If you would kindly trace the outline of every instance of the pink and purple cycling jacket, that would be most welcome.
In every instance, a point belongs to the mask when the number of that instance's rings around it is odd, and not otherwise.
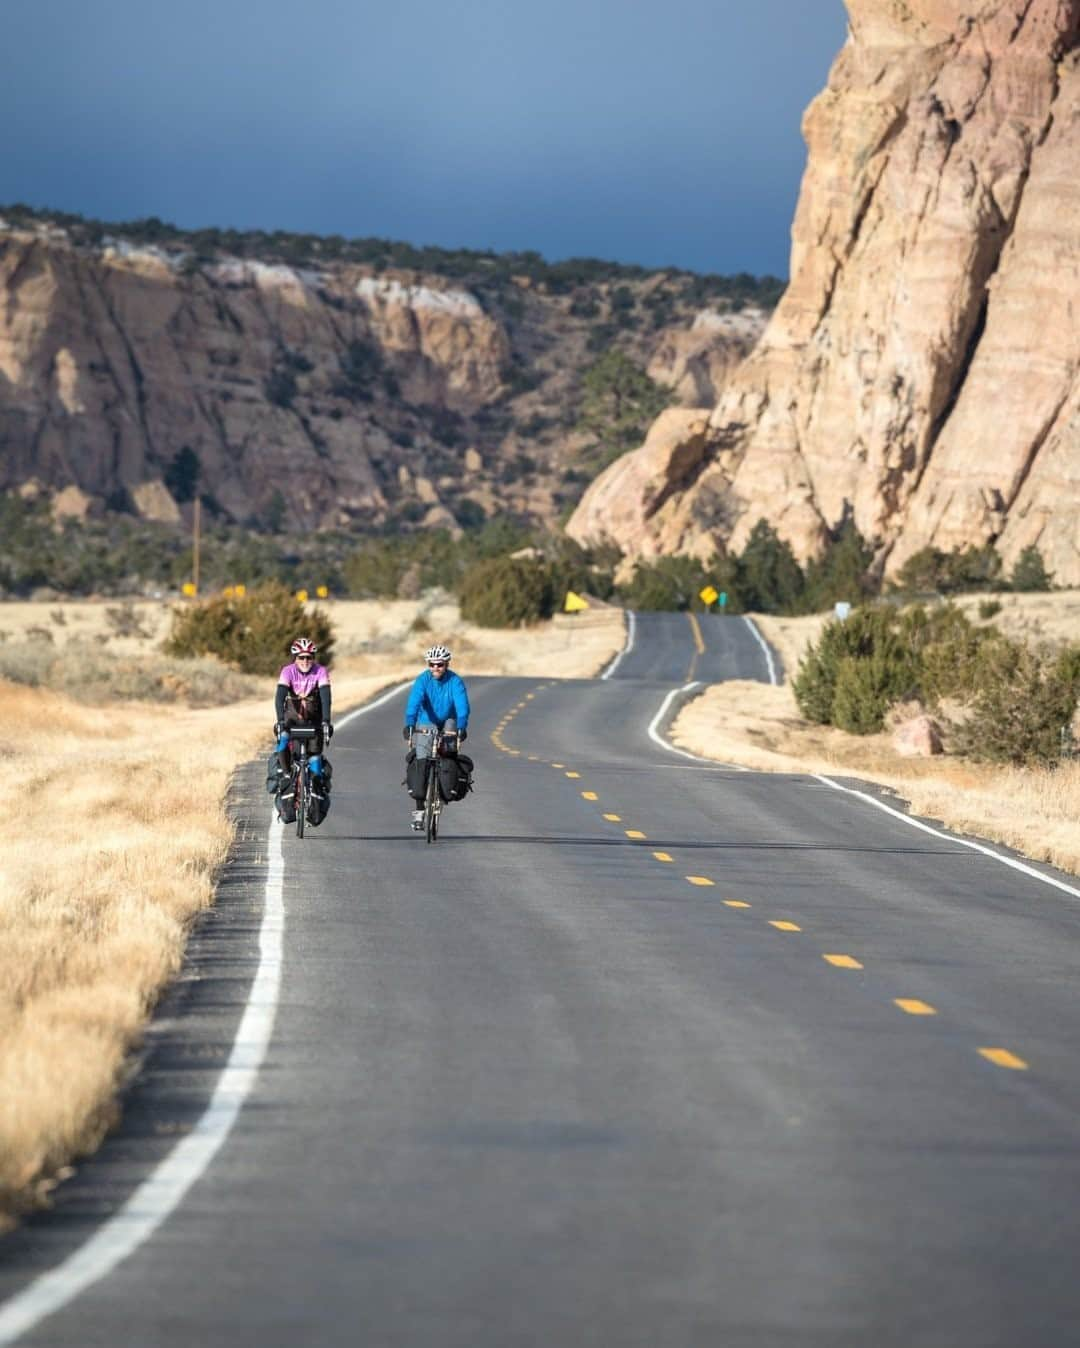
[[[302,672],[294,662],[282,667],[278,682],[288,688],[298,697],[307,697],[318,687],[330,685],[330,678],[328,670],[320,664],[314,664],[309,672]]]

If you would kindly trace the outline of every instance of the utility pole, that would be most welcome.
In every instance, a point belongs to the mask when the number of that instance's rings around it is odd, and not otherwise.
[[[200,572],[200,535],[201,513],[201,497],[196,493],[193,505],[193,580],[195,595],[199,594]]]

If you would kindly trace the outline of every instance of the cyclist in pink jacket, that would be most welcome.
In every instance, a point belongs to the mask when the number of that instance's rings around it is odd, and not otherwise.
[[[331,766],[323,751],[332,737],[330,676],[328,669],[317,661],[317,645],[308,637],[298,637],[289,648],[294,661],[282,668],[275,694],[275,718],[274,733],[278,740],[276,754],[280,779],[287,782],[291,764],[288,728],[294,725],[312,726],[317,732],[311,743],[310,769],[314,796],[327,797],[330,788]]]

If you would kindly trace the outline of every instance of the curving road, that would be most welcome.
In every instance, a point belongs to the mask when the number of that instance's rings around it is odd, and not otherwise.
[[[604,681],[476,679],[471,747],[478,762],[476,795],[448,811],[439,844],[407,832],[407,800],[399,787],[403,693],[343,726],[335,740],[335,808],[321,830],[282,840],[285,950],[274,1027],[262,1068],[235,1126],[159,1227],[112,1270],[61,1306],[64,1261],[89,1235],[120,1237],[161,1200],[160,1185],[136,1189],[179,1136],[196,1137],[259,963],[258,939],[268,892],[266,799],[247,770],[234,805],[245,822],[218,902],[156,1024],[122,1127],[61,1191],[54,1211],[29,1223],[2,1246],[0,1343],[87,1345],[1010,1347],[1075,1340],[1080,1284],[1080,893],[1041,867],[1019,870],[824,779],[757,775],[691,762],[648,734],[671,684],[716,673],[766,678],[765,654],[745,623],[639,616],[635,647]],[[2,1337],[15,1312],[43,1314],[17,1339]]]

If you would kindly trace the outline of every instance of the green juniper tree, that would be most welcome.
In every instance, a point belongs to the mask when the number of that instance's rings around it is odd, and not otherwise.
[[[1052,589],[1053,575],[1047,571],[1040,552],[1035,545],[1029,545],[1020,552],[1015,563],[1009,579],[1009,585],[1012,590],[1032,592],[1048,591]]]

